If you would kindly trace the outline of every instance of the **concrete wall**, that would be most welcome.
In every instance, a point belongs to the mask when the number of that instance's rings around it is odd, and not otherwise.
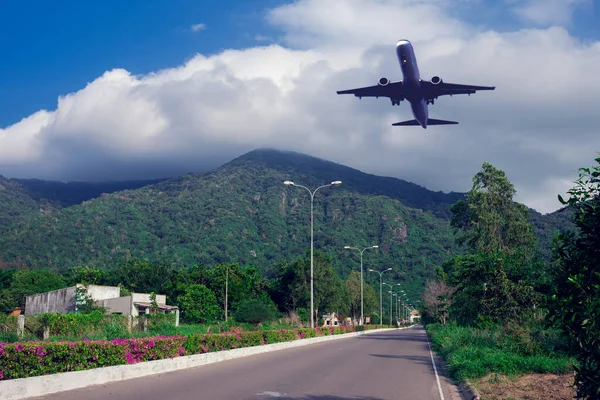
[[[145,293],[132,293],[133,300],[134,304],[136,302],[140,302],[151,303],[150,296],[149,294]],[[166,304],[166,295],[161,295],[157,294],[156,296],[156,300],[157,304],[164,305]]]
[[[30,315],[44,313],[67,313],[75,311],[75,287],[70,287],[49,292],[28,296],[26,297],[25,306],[25,315]]]
[[[98,302],[104,307],[108,307],[107,308],[106,314],[119,313],[126,315],[132,315],[132,311],[135,311],[135,316],[138,313],[134,309],[131,296],[126,296],[124,297],[120,297],[102,300]]]
[[[139,315],[137,308],[133,306],[133,302],[151,303],[150,295],[146,293],[133,293],[130,296],[120,297],[120,288],[112,286],[89,285],[87,289],[88,294],[102,306],[107,307],[107,313],[120,313],[124,315],[131,315],[135,316]],[[29,315],[43,313],[62,313],[75,312],[75,302],[76,286],[26,297],[25,315]],[[166,295],[156,295],[156,300],[157,304],[166,305]],[[84,285],[76,285],[82,287]]]
[[[108,286],[92,285],[87,286],[87,292],[95,301],[114,298],[118,298],[120,295],[120,287],[116,286]],[[77,285],[80,286],[85,286],[83,285]]]

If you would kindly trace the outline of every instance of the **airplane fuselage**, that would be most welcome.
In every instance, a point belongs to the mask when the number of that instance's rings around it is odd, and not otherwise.
[[[412,44],[407,40],[399,40],[396,44],[396,53],[403,76],[402,80],[392,82],[388,78],[382,77],[377,81],[377,85],[336,91],[339,95],[352,94],[360,99],[364,97],[379,98],[390,98],[392,106],[399,106],[402,101],[406,101],[410,103],[414,119],[393,123],[392,126],[420,126],[425,130],[428,126],[441,125],[457,125],[457,121],[446,120],[429,118],[428,105],[433,105],[438,96],[466,94],[470,95],[480,90],[495,90],[494,86],[481,86],[444,82],[439,76],[435,75],[428,81],[421,78]]]
[[[420,74],[412,45],[408,40],[399,40],[396,45],[396,51],[403,76],[403,86],[406,92],[406,100],[410,102],[413,115],[416,120],[423,128],[427,128],[428,114],[428,106],[423,94]]]

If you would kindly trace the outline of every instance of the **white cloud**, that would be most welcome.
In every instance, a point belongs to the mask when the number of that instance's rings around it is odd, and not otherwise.
[[[206,24],[202,23],[197,23],[199,24],[195,24],[190,27],[191,31],[196,32],[206,29]]]
[[[577,7],[590,4],[590,0],[524,0],[517,3],[523,3],[512,8],[513,12],[526,21],[541,25],[559,25],[564,26],[570,24],[574,12]]]
[[[285,46],[273,45],[226,51],[209,57],[198,55],[180,66],[137,77],[122,69],[110,70],[80,90],[61,97],[55,111],[41,111],[0,131],[0,174],[58,179],[116,179],[185,173],[224,162],[245,152],[262,146],[301,151],[373,173],[404,178],[434,190],[463,191],[470,189],[472,177],[486,160],[505,171],[518,190],[517,199],[545,213],[558,208],[556,195],[569,189],[579,167],[591,164],[600,145],[597,129],[596,95],[600,90],[600,80],[594,79],[600,59],[600,43],[584,44],[562,28],[530,29],[501,33],[476,29],[448,15],[448,1],[340,0],[331,4],[313,0],[304,0],[272,10],[267,19],[283,29]],[[495,92],[440,98],[430,109],[430,117],[460,121],[460,125],[422,128],[392,127],[390,123],[412,118],[408,103],[394,108],[387,99],[357,99],[352,96],[337,96],[335,91],[374,84],[380,76],[402,79],[393,46],[400,37],[413,41],[423,79],[438,75],[450,82],[498,86]]]

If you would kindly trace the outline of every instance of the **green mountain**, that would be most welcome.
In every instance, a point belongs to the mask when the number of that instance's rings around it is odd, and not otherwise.
[[[112,193],[120,190],[133,189],[163,181],[164,179],[130,181],[100,182],[95,183],[83,182],[70,182],[66,183],[55,181],[47,181],[36,179],[9,179],[0,175],[0,233],[23,223],[25,219],[53,212],[98,197],[106,193]]]
[[[433,273],[435,267],[458,251],[448,220],[450,205],[463,198],[464,194],[435,192],[402,180],[366,174],[355,169],[298,153],[263,149],[250,152],[208,173],[192,174],[129,190],[118,191],[95,198],[59,195],[42,181],[25,187],[23,181],[8,183],[10,196],[0,197],[4,218],[10,220],[15,214],[31,216],[10,224],[11,229],[0,237],[0,261],[8,264],[23,263],[35,268],[50,268],[58,271],[83,263],[104,268],[134,256],[182,266],[197,264],[212,265],[223,262],[237,262],[258,267],[268,276],[282,263],[306,254],[310,247],[310,195],[305,189],[282,185],[285,179],[312,188],[340,179],[343,185],[320,189],[314,197],[314,247],[332,255],[337,269],[344,276],[361,266],[358,251],[344,249],[345,244],[362,248],[378,243],[379,250],[367,250],[364,254],[365,271],[368,279],[379,282],[377,274],[367,273],[368,268],[380,270],[392,267],[394,271],[387,277],[417,290]],[[554,221],[535,214],[536,229],[552,237]],[[40,213],[39,201],[57,205],[49,213]],[[80,204],[69,206],[80,198],[86,199]],[[88,192],[88,196],[102,192],[98,190]],[[13,205],[5,210],[4,204]]]
[[[12,228],[15,228],[18,224],[23,222],[27,217],[41,215],[42,213],[51,211],[51,206],[35,200],[28,194],[26,188],[16,181],[0,176],[0,234]]]
[[[100,196],[105,193],[112,193],[117,191],[135,189],[148,185],[164,181],[165,179],[142,180],[122,181],[88,182],[70,182],[48,181],[36,179],[12,179],[12,181],[21,185],[23,191],[34,200],[39,203],[48,203],[59,209],[79,204],[83,202]]]

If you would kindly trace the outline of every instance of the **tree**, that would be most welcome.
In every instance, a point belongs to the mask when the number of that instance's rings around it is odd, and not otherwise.
[[[237,263],[223,263],[217,265],[213,268],[205,268],[203,272],[203,280],[208,288],[214,292],[218,303],[224,310],[225,298],[225,290],[227,282],[227,299],[228,305],[234,305],[245,299],[252,298],[263,298],[267,303],[271,301],[268,295],[269,287],[269,281],[262,277],[257,267],[241,266]]]
[[[454,292],[454,289],[446,284],[443,280],[431,280],[427,282],[424,292],[423,299],[424,305],[429,313],[439,320],[442,324],[446,324],[448,316],[448,310],[452,302],[452,296]]]
[[[347,278],[345,282],[345,287],[349,295],[350,313],[353,319],[360,319],[361,305],[360,278],[360,272],[356,271],[352,271]],[[373,313],[378,313],[379,309],[379,303],[378,298],[373,288],[369,285],[364,284],[363,290],[364,316],[369,316]],[[377,324],[380,320],[376,320]]]
[[[513,196],[517,193],[513,185],[507,179],[504,172],[485,162],[481,171],[474,176],[472,189],[466,194],[466,200],[461,200],[451,207],[452,216],[451,224],[458,236],[459,244],[467,247],[472,253],[495,251],[511,253],[520,248],[531,249],[535,248],[535,239],[531,225],[528,221],[528,210],[524,205],[513,202]]]
[[[458,256],[443,265],[449,283],[456,287],[456,295],[450,312],[455,313],[459,322],[468,324],[477,321],[498,322],[507,323],[528,314],[538,300],[532,286],[539,280],[538,271],[543,269],[535,252],[536,242],[532,227],[528,220],[528,211],[526,207],[513,201],[513,197],[516,191],[503,172],[486,162],[474,177],[472,189],[467,193],[466,200],[461,200],[451,207],[452,214],[451,224],[457,235],[457,242],[467,250],[468,254]]]
[[[215,295],[215,294],[203,285],[194,284],[185,286],[184,294],[177,298],[177,303],[182,313],[183,318],[190,323],[203,323],[212,321],[216,319],[220,311]]]
[[[75,297],[76,311],[81,314],[90,314],[94,311],[98,311],[103,314],[106,310],[106,308],[98,305],[96,303],[92,297],[87,291],[87,286],[77,286],[75,292]]]
[[[291,264],[285,264],[281,266],[277,279],[277,288],[275,296],[283,310],[293,311],[300,307],[310,309],[310,256],[300,258]],[[330,312],[345,307],[343,288],[341,281],[333,267],[331,257],[320,251],[315,251],[314,256],[314,305],[316,318],[320,312]]]
[[[149,260],[131,259],[118,266],[108,273],[107,283],[117,286],[119,284],[133,292],[149,293],[154,292],[161,294],[166,293],[172,290],[174,286],[173,280],[175,273],[173,269],[170,265],[161,263],[155,263]]]
[[[43,269],[38,269],[36,270],[25,270],[17,271],[14,275],[9,291],[16,304],[24,307],[24,302],[25,296],[42,293],[54,290],[65,288],[66,284],[63,278],[59,275],[49,270]]]
[[[87,285],[91,284],[96,285],[100,285],[105,284],[106,279],[105,272],[99,269],[84,265],[82,266],[74,267],[70,267],[65,277],[66,281],[70,285],[82,284]]]
[[[600,166],[596,165],[591,168],[580,168],[579,177],[574,187],[567,192],[571,197],[565,201],[559,194],[559,201],[575,210],[574,220],[578,232],[568,232],[561,235],[557,253],[557,266],[555,274],[555,292],[551,298],[551,319],[561,327],[570,344],[579,365],[575,367],[575,383],[578,398],[600,398],[600,251],[600,178]],[[596,163],[600,164],[600,158],[595,158]]]
[[[235,317],[236,321],[243,322],[247,322],[255,325],[272,320],[277,316],[277,307],[272,303],[269,304],[259,299],[247,299],[240,302],[237,306]]]

